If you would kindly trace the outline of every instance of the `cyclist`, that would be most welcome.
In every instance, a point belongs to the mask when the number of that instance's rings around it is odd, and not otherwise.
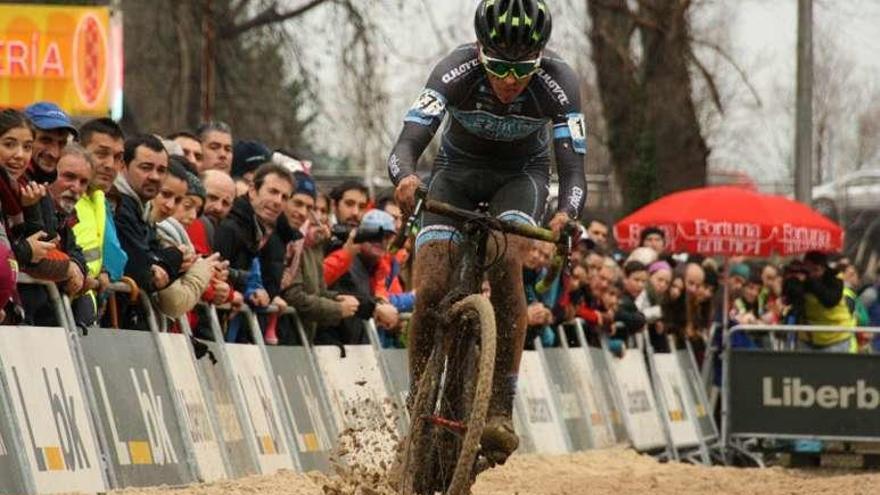
[[[415,191],[421,183],[413,168],[448,112],[449,116],[429,183],[429,197],[471,210],[488,201],[491,213],[499,218],[533,225],[542,218],[548,191],[551,142],[553,147],[560,182],[558,207],[548,226],[557,232],[570,220],[579,217],[585,200],[584,162],[586,151],[585,125],[580,103],[578,76],[562,59],[545,47],[551,33],[551,14],[545,0],[480,0],[474,17],[477,42],[459,46],[435,66],[422,93],[406,114],[404,127],[386,165],[396,188],[395,197],[407,211],[412,211]],[[503,463],[519,444],[511,421],[518,369],[526,331],[526,308],[522,279],[522,259],[528,241],[510,236],[504,260],[489,271],[492,302],[497,315],[498,349],[489,417],[482,439],[483,452],[493,461]],[[439,316],[434,310],[450,288],[449,248],[460,238],[459,225],[443,216],[425,213],[416,240],[416,305],[410,339],[411,377],[419,377],[432,346],[431,335]]]

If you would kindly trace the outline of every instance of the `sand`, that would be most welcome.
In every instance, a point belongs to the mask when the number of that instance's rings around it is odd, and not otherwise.
[[[648,493],[654,495],[717,494],[798,494],[868,495],[880,493],[880,473],[818,470],[798,470],[778,468],[752,469],[695,466],[677,463],[663,464],[627,449],[617,448],[559,456],[541,455],[514,456],[507,465],[482,474],[473,490],[474,495],[615,495]],[[172,488],[126,489],[115,493],[130,495],[210,495],[233,494],[279,495],[325,495],[328,483],[339,487],[338,481],[330,481],[320,473],[298,474],[284,471],[271,476],[256,476],[232,481]],[[343,493],[370,495],[371,491],[347,490]]]

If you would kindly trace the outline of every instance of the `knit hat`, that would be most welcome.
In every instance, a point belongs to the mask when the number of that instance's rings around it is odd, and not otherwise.
[[[313,178],[304,172],[298,171],[293,174],[296,181],[296,187],[294,193],[297,194],[305,194],[315,198],[317,197],[317,187]]]
[[[749,266],[744,263],[738,263],[731,266],[729,276],[737,276],[742,278],[745,280],[749,280],[751,271]]]
[[[634,249],[627,259],[627,261],[638,261],[647,266],[651,265],[651,264],[657,260],[658,254],[653,249],[645,247],[641,247]]]
[[[653,274],[660,271],[665,270],[672,271],[671,265],[667,261],[661,260],[653,263],[648,267],[649,274]]]
[[[192,196],[196,196],[200,197],[204,201],[206,198],[206,190],[198,177],[191,173],[187,173],[187,195]]]
[[[235,143],[233,151],[233,162],[231,172],[231,176],[234,178],[242,177],[247,173],[255,171],[259,166],[271,160],[272,156],[271,150],[260,142],[242,140]]]

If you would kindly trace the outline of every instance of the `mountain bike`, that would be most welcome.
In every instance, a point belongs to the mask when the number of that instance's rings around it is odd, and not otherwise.
[[[480,293],[486,271],[506,254],[508,234],[555,243],[559,248],[551,267],[541,283],[546,284],[555,279],[569,255],[576,226],[573,222],[558,236],[549,230],[533,226],[509,222],[490,216],[484,211],[468,211],[439,201],[427,199],[424,189],[417,193],[415,210],[393,244],[400,246],[414,226],[422,211],[443,215],[460,223],[462,236],[458,246],[460,257],[454,273],[452,288],[438,307],[441,322],[434,330],[432,350],[409,403],[411,423],[409,433],[402,445],[398,466],[398,489],[402,495],[443,493],[447,495],[467,494],[477,475],[492,465],[491,460],[482,455],[480,442],[486,421],[492,391],[496,352],[496,330],[494,310],[488,298]],[[495,249],[490,252],[491,242]]]

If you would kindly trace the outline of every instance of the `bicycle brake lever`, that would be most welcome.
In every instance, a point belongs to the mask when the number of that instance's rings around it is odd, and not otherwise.
[[[418,218],[421,212],[423,205],[427,198],[427,189],[423,184],[416,189],[415,196],[416,201],[414,210],[407,220],[403,228],[398,232],[389,248],[390,254],[396,254],[396,252],[402,248],[405,243],[408,236],[417,234],[418,228]]]

